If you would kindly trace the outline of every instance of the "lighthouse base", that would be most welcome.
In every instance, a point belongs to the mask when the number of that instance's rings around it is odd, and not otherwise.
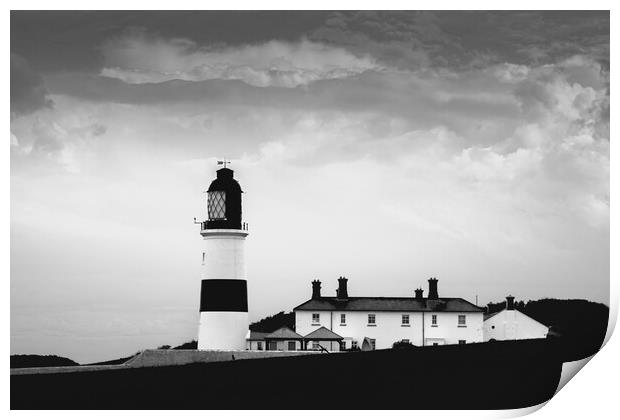
[[[200,313],[200,323],[198,339],[198,350],[246,350],[246,338],[248,331],[248,312],[236,312],[224,311],[220,312],[211,311]]]

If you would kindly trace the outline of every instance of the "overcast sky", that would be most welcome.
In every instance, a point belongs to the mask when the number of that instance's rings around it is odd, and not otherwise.
[[[250,320],[293,308],[311,296],[311,279],[321,279],[324,294],[334,294],[338,276],[347,276],[352,296],[409,296],[431,276],[439,278],[439,294],[486,304],[513,293],[519,301],[546,297],[581,298],[609,303],[609,12],[402,12],[398,13],[278,12],[11,12],[11,353],[59,354],[84,363],[125,356],[144,348],[193,340],[197,334],[202,240],[192,218],[206,218],[205,190],[215,175],[217,158],[228,158],[244,191],[244,219],[251,226],[247,243]]]

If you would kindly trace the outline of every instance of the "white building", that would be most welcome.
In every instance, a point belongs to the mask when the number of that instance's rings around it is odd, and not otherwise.
[[[485,315],[484,326],[484,341],[497,340],[510,340],[533,339],[546,338],[550,328],[515,309],[513,296],[506,297],[506,308],[493,314]]]
[[[437,279],[429,279],[429,297],[423,298],[423,289],[417,289],[414,297],[349,297],[347,290],[347,279],[340,277],[336,296],[321,296],[321,286],[318,280],[312,282],[313,291],[311,299],[294,308],[296,332],[304,337],[322,326],[342,337],[344,348],[358,347],[364,350],[390,348],[395,342],[403,341],[419,346],[454,344],[462,344],[483,341],[483,309],[461,298],[438,297]]]

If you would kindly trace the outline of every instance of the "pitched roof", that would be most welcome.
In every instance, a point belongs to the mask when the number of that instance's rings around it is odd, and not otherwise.
[[[266,336],[270,334],[271,333],[260,332],[250,331],[250,334],[248,340],[263,340]]]
[[[499,311],[489,314],[484,314],[483,316],[483,320],[486,321],[486,320],[491,318],[503,311]]]
[[[437,300],[425,298],[420,300],[413,297],[351,297],[347,299],[338,299],[335,297],[322,297],[309,300],[295,307],[293,311],[304,310],[327,311],[335,310],[340,311],[385,311],[408,312],[484,312],[484,308],[479,307],[461,298],[441,298]]]
[[[265,339],[302,339],[303,337],[294,331],[287,327],[281,327],[281,328],[265,336]]]
[[[318,340],[341,340],[344,338],[325,327],[321,327],[308,334],[304,337],[305,339]]]

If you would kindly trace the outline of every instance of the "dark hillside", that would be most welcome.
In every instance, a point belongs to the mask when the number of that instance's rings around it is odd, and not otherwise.
[[[516,341],[406,349],[248,360],[179,366],[76,373],[11,376],[11,409],[505,409],[531,406],[549,400],[557,389],[562,365],[555,354],[553,342],[546,340]],[[331,391],[317,392],[327,386]]]
[[[524,313],[551,327],[551,331],[559,334],[558,340],[562,343],[564,350],[564,356],[566,360],[578,360],[595,354],[602,346],[606,334],[609,317],[609,308],[603,304],[590,302],[586,300],[570,300],[545,299],[536,301],[531,301],[526,304]]]
[[[67,366],[75,366],[80,365],[76,362],[67,358],[54,355],[10,355],[10,368],[46,367]]]

